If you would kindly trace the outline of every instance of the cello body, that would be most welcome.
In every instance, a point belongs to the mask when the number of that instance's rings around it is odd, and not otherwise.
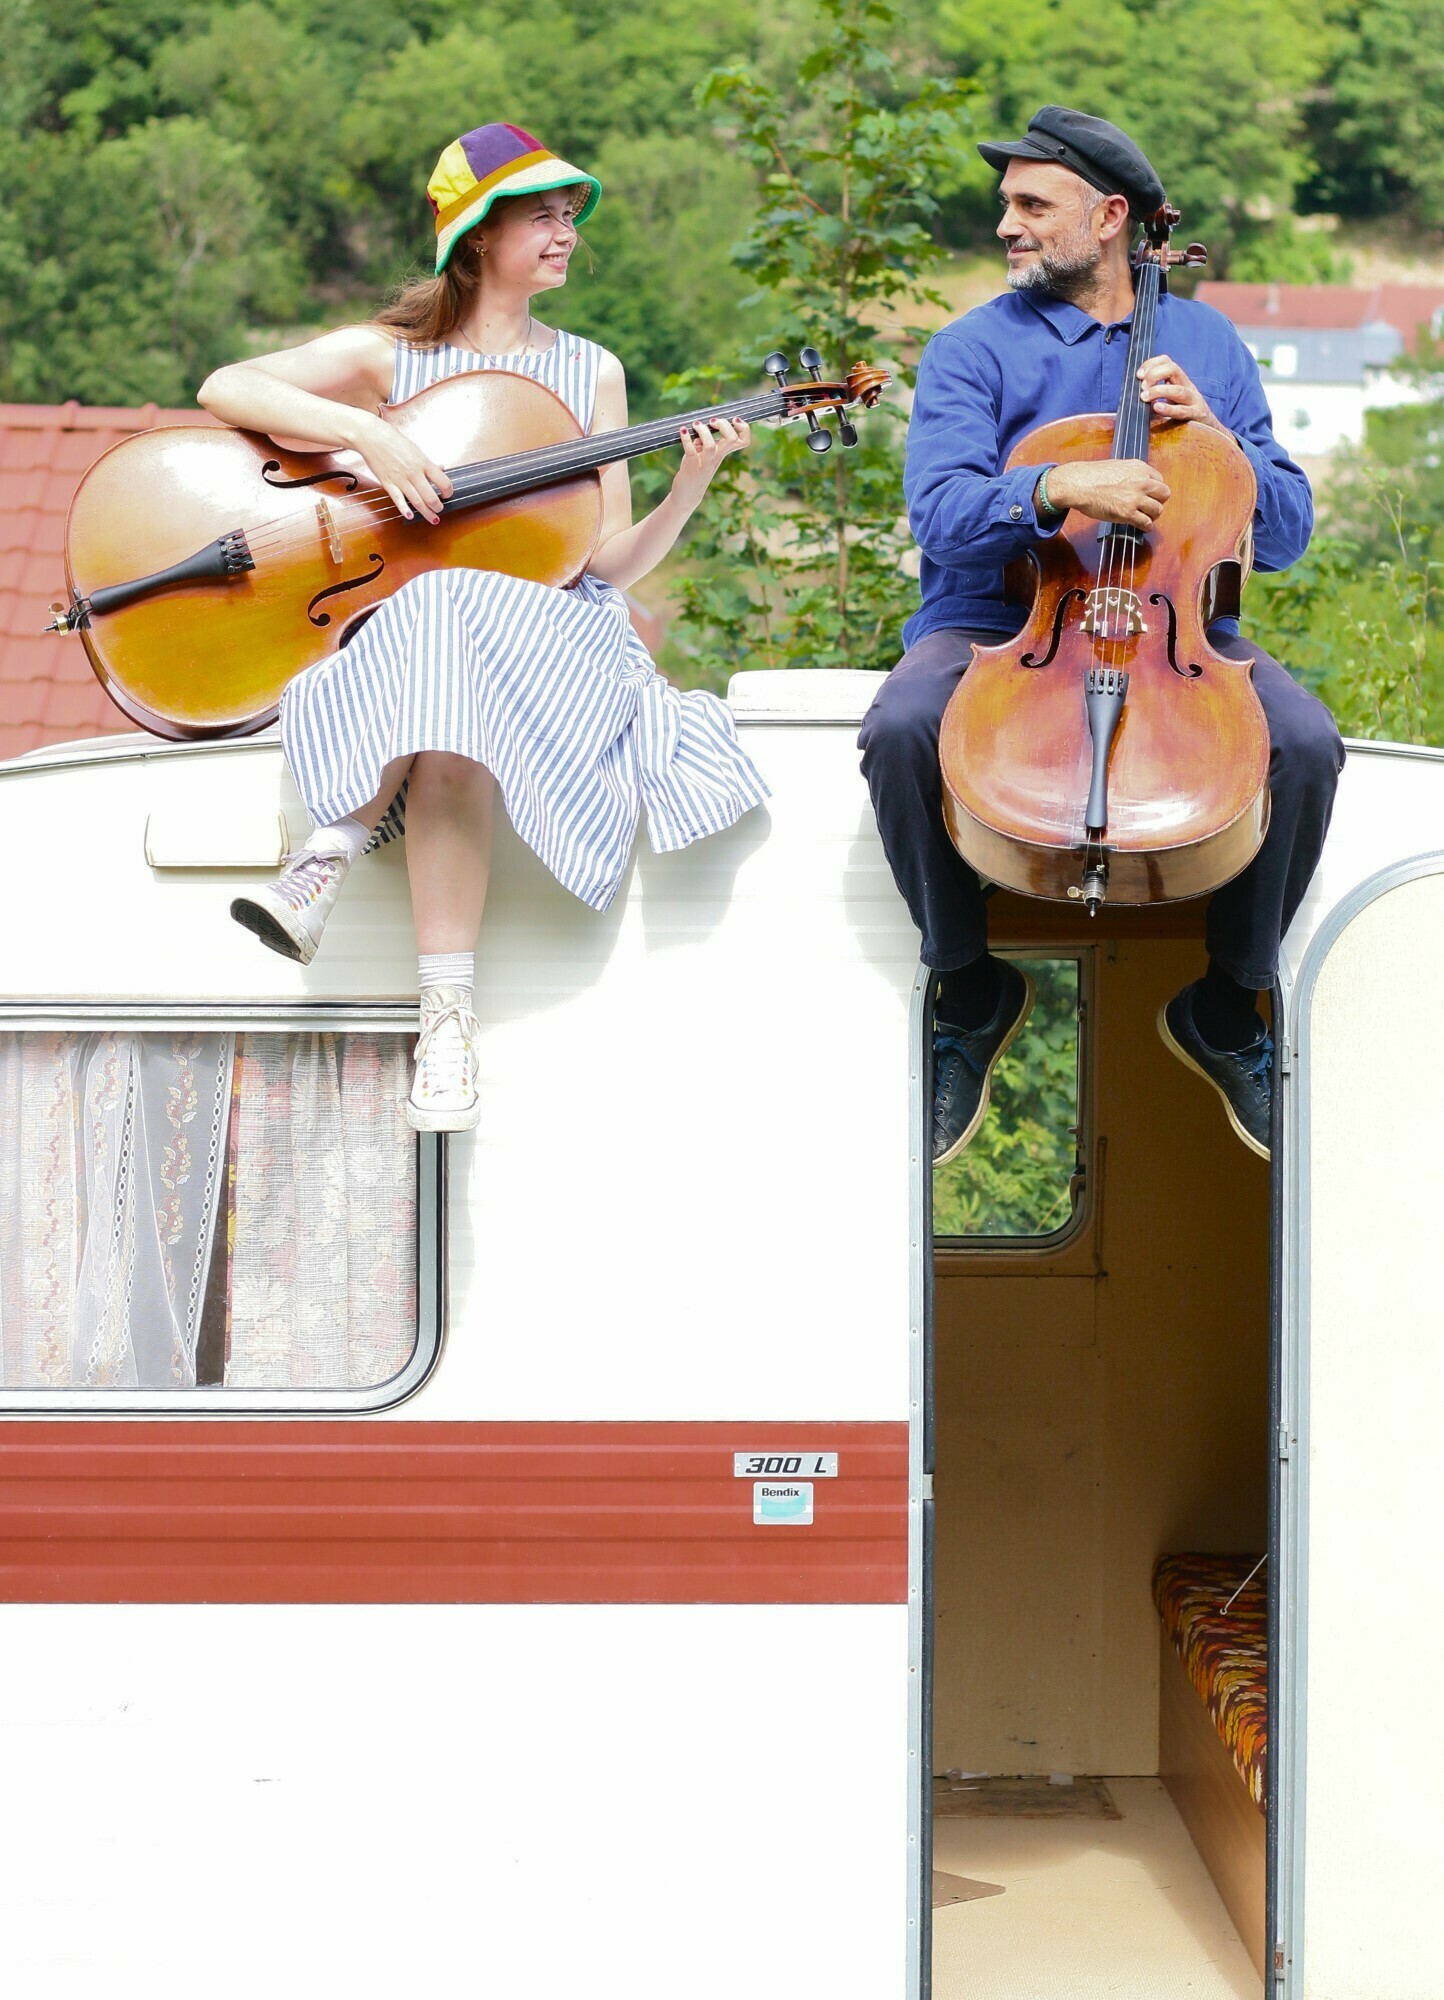
[[[1090,849],[1086,817],[1092,750],[1082,691],[1086,670],[1095,664],[1122,667],[1131,679],[1109,759],[1106,838],[1109,898],[1126,903],[1164,902],[1205,894],[1242,871],[1257,851],[1267,826],[1269,738],[1248,663],[1225,659],[1209,646],[1205,625],[1231,605],[1228,564],[1246,572],[1256,488],[1252,467],[1233,441],[1204,425],[1189,423],[1155,429],[1149,454],[1176,497],[1127,565],[1109,558],[1096,521],[1070,513],[1054,537],[1025,559],[1035,584],[1033,610],[1021,635],[1001,646],[976,648],[945,714],[941,736],[945,819],[956,847],[986,879],[1044,899],[1077,896]],[[1045,425],[1021,440],[1007,466],[1109,457],[1115,418],[1090,414]],[[1088,632],[1089,599],[1112,589],[1138,601],[1101,606],[1116,636]]]
[[[1135,301],[1123,392],[1117,415],[1081,415],[1043,425],[1019,440],[1007,469],[1072,461],[1151,461],[1171,495],[1148,529],[1068,512],[1054,534],[1036,540],[1023,563],[1009,568],[1013,595],[1027,593],[1012,572],[1030,570],[1033,602],[1022,632],[1001,646],[977,646],[945,712],[940,734],[944,818],[955,846],[984,878],[1035,897],[1081,899],[1093,915],[1106,897],[1132,905],[1179,900],[1211,892],[1244,870],[1260,846],[1268,824],[1270,739],[1249,663],[1229,660],[1210,646],[1206,627],[1218,616],[1235,613],[1250,561],[1257,480],[1233,436],[1203,421],[1152,423],[1137,372],[1150,357],[1167,266],[1205,260],[1201,244],[1174,254],[1166,246],[1179,212],[1165,203],[1145,224],[1147,241],[1135,258]]]
[[[569,481],[443,516],[438,526],[406,519],[354,470],[351,454],[288,452],[257,433],[195,426],[158,429],[117,443],[90,468],[75,493],[67,524],[66,581],[73,601],[183,560],[198,546],[239,531],[247,537],[256,565],[243,575],[181,582],[78,625],[92,667],[121,711],[150,732],[177,740],[251,734],[274,720],[284,686],[302,669],[339,648],[365,615],[409,579],[446,566],[500,570],[541,583],[565,586],[583,573],[601,528],[600,475],[592,469]],[[492,460],[582,437],[569,408],[542,384],[510,372],[482,370],[442,381],[388,412],[391,421],[440,464]]]

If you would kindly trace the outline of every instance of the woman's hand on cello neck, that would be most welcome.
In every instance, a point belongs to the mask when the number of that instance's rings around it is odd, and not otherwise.
[[[603,522],[599,544],[589,566],[591,574],[625,591],[655,568],[677,541],[725,458],[751,443],[750,426],[723,422],[678,429],[684,455],[665,500],[641,521],[633,524],[627,466],[622,460],[605,467],[602,472]],[[625,378],[619,361],[607,353],[599,375],[592,434],[625,428],[628,420]]]
[[[751,429],[749,424],[722,419],[714,425],[696,424],[682,429],[679,433],[683,449],[683,461],[673,481],[672,491],[691,513],[699,503],[727,455],[747,449],[751,441]]]

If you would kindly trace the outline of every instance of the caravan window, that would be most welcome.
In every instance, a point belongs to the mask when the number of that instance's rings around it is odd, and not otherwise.
[[[27,1392],[94,1392],[99,1400],[133,1391],[153,1404],[186,1392],[212,1392],[205,1400],[306,1400],[308,1392],[376,1392],[401,1377],[418,1352],[419,1147],[405,1120],[409,1041],[396,1033],[221,1032],[110,1026],[82,1032],[0,1031],[0,1390],[23,1407]]]
[[[1080,1212],[1082,1192],[1082,976],[1078,958],[1017,957],[1035,984],[1036,999],[1028,1021],[994,1073],[988,1119],[966,1151],[933,1173],[933,1230],[935,1242],[961,1246],[978,1241],[1054,1239],[1069,1230]]]

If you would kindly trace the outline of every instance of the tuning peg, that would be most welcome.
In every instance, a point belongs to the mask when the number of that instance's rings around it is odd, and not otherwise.
[[[858,432],[854,424],[844,416],[839,413],[838,424],[838,433],[840,441],[843,447],[848,448],[855,446],[858,441]]]
[[[821,379],[822,358],[815,346],[807,345],[800,352],[799,360],[802,368],[816,381]]]
[[[773,378],[775,386],[779,389],[786,388],[788,374],[792,365],[782,352],[774,350],[764,360],[762,365],[764,372]]]
[[[807,444],[809,449],[819,456],[831,449],[832,435],[825,427],[821,426],[814,411],[809,409],[805,412],[808,425]]]

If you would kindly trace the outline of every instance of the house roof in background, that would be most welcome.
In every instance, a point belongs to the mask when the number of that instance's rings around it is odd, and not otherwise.
[[[1380,321],[1398,330],[1409,353],[1415,353],[1420,326],[1432,327],[1436,335],[1444,328],[1444,285],[1383,284],[1372,287],[1246,283],[1203,280],[1194,296],[1222,313],[1240,328],[1285,328],[1316,331],[1358,329]]]
[[[44,634],[52,601],[64,597],[64,529],[70,501],[84,471],[105,450],[127,435],[168,425],[214,422],[200,410],[97,408],[71,402],[61,406],[0,404],[0,759],[53,743],[133,731],[131,724],[109,700],[89,664],[78,636]]]

